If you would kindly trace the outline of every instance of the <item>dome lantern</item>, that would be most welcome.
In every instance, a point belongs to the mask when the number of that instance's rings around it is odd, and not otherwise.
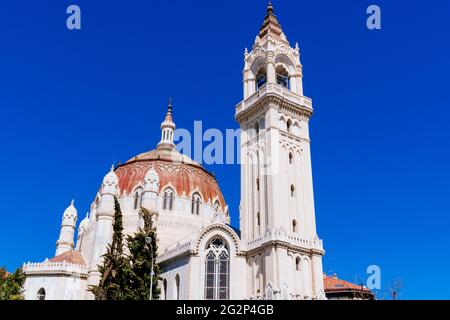
[[[172,110],[172,104],[171,97],[169,100],[167,113],[165,118],[163,122],[161,124],[161,140],[156,148],[161,149],[168,149],[170,150],[175,148],[174,140],[174,136],[175,124],[173,121]]]

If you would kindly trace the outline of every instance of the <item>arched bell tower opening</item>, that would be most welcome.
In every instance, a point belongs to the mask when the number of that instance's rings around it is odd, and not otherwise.
[[[256,91],[260,89],[262,87],[267,83],[267,72],[265,67],[263,66],[261,66],[256,74],[255,79],[257,80],[255,81],[256,87]]]
[[[290,77],[289,73],[283,65],[278,65],[276,68],[276,80],[277,84],[289,90],[290,90],[291,86],[290,85]]]

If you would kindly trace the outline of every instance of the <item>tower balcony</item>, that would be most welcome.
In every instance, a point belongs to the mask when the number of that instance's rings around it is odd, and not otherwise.
[[[288,105],[295,110],[306,112],[308,114],[312,114],[313,110],[312,105],[312,100],[307,97],[299,95],[280,85],[273,83],[265,83],[261,88],[246,99],[241,102],[236,106],[236,111],[235,116],[239,121],[239,118],[255,105],[256,105],[261,101],[265,100],[265,98],[274,97],[280,99],[284,104]]]
[[[304,250],[312,250],[324,254],[323,243],[317,236],[310,239],[305,238],[296,234],[288,233],[282,229],[276,229],[268,228],[265,233],[251,240],[246,243],[246,252],[251,251],[259,248],[267,244],[274,243],[283,244],[294,247],[300,248]]]

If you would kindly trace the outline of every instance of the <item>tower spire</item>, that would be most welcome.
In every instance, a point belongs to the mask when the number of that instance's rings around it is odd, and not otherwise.
[[[175,122],[174,124],[173,120],[172,109],[173,111],[172,102],[172,98],[169,98],[168,106],[167,108],[167,112],[164,120],[161,124],[161,140],[158,145],[158,149],[172,149],[176,146],[175,145],[173,141],[173,136],[175,128]]]
[[[172,116],[172,99],[173,98],[169,97],[168,108],[165,120],[168,121],[173,121]]]
[[[275,36],[275,37],[284,41],[288,41],[287,40],[284,34],[276,16],[274,13],[274,8],[271,0],[269,0],[269,2],[267,8],[267,13],[265,17],[258,36],[261,39],[270,34],[270,35]]]

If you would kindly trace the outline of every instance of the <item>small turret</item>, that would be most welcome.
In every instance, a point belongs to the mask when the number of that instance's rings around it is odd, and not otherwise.
[[[82,249],[81,246],[86,233],[88,228],[89,228],[89,212],[87,212],[86,215],[87,216],[83,219],[79,225],[78,230],[77,237],[76,250],[80,250]]]
[[[59,238],[57,241],[56,250],[56,256],[70,250],[74,248],[74,236],[77,219],[77,210],[74,205],[74,200],[72,200],[70,206],[65,210],[63,214],[61,228]]]
[[[111,242],[113,233],[113,224],[115,208],[115,198],[118,194],[119,188],[119,179],[115,172],[114,164],[108,174],[104,177],[100,194],[100,199],[98,207],[96,211],[96,217],[94,243],[92,250],[88,280],[88,285],[98,285],[100,277],[100,274],[98,270],[98,264],[100,264],[103,254],[106,253],[107,247]]]
[[[117,188],[119,183],[119,180],[114,170],[115,170],[114,165],[113,165],[107,175],[104,177],[102,185],[102,189],[100,193],[101,195],[102,200],[104,195],[110,195],[115,196],[117,192]],[[101,207],[101,202],[100,205]]]

